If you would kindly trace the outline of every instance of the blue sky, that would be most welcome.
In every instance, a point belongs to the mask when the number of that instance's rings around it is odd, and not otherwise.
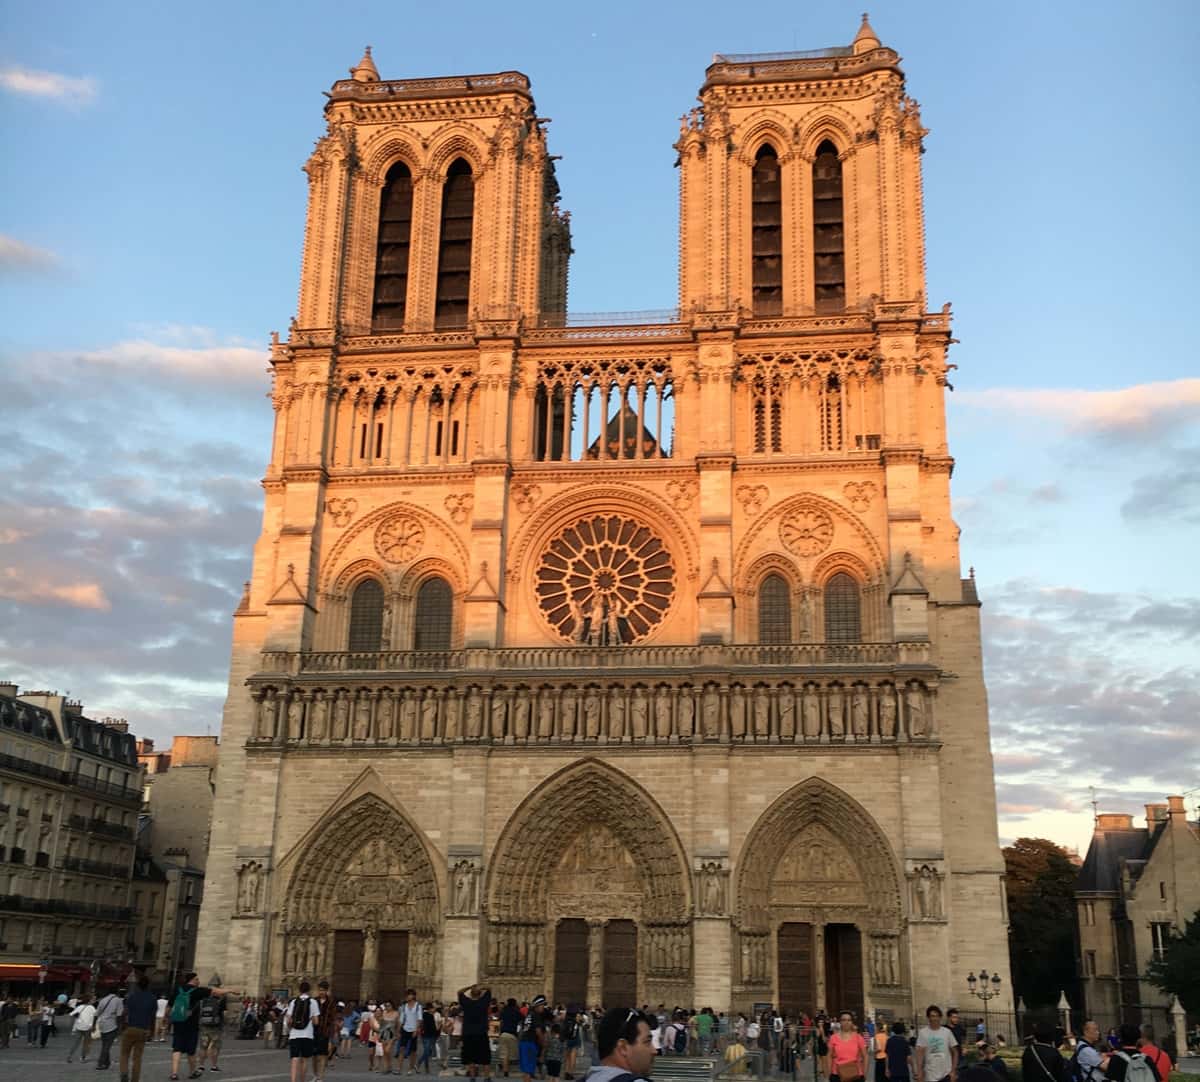
[[[322,93],[371,45],[384,78],[520,69],[530,75],[573,221],[572,310],[662,309],[675,303],[677,177],[671,145],[713,53],[802,49],[849,43],[858,25],[860,4],[464,5],[274,3],[186,5],[107,3],[27,5],[9,12],[0,57],[0,117],[8,150],[0,164],[0,390],[10,424],[0,463],[11,483],[0,499],[0,671],[28,686],[57,686],[159,738],[219,725],[231,612],[247,570],[270,431],[262,343],[294,313],[306,190],[300,166],[322,129]],[[1108,810],[1129,810],[1199,782],[1200,642],[1200,380],[1189,336],[1195,289],[1198,66],[1200,11],[1194,4],[884,4],[870,11],[876,32],[900,52],[925,124],[929,302],[955,304],[954,393],[949,396],[956,514],[983,599],[1003,835],[1036,832],[1081,845],[1089,833],[1088,785]]]

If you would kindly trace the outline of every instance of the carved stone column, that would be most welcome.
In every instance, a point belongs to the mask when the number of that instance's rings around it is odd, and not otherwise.
[[[587,1003],[592,1004],[601,1003],[603,999],[605,921],[597,919],[588,919],[589,934],[588,947],[589,953],[587,991]]]
[[[840,1006],[829,1006],[826,1001],[826,968],[825,945],[825,923],[821,921],[813,921],[813,967],[815,1000],[819,1009],[838,1011]]]

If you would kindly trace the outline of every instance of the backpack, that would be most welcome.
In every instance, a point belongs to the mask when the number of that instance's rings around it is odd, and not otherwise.
[[[304,1029],[309,1025],[311,1010],[311,999],[307,996],[298,998],[292,1003],[290,1024],[292,1029]]]
[[[1091,1075],[1095,1071],[1095,1067],[1085,1069],[1079,1061],[1080,1052],[1086,1045],[1080,1042],[1068,1062],[1067,1070],[1068,1078],[1073,1082],[1090,1082]]]
[[[1127,1063],[1125,1078],[1125,1082],[1156,1082],[1156,1074],[1147,1057],[1139,1052],[1131,1056],[1123,1051],[1119,1050],[1113,1053]]]
[[[688,1035],[685,1027],[677,1024],[675,1028],[675,1034],[673,1042],[674,1049],[677,1055],[682,1055],[686,1052],[688,1041]]]
[[[180,986],[174,999],[170,1015],[171,1023],[187,1023],[191,1013],[191,1002],[190,989],[186,986]]]
[[[204,1026],[217,1027],[222,1025],[224,1012],[221,1000],[217,997],[207,997],[200,1006],[199,1015],[200,1024]]]

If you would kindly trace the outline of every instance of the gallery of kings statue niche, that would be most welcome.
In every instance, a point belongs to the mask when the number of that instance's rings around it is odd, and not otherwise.
[[[305,165],[308,193],[298,315],[270,348],[274,429],[253,570],[237,612],[197,966],[251,992],[327,977],[340,997],[444,997],[478,977],[499,995],[594,1003],[909,1012],[954,994],[957,973],[1007,967],[1006,927],[975,581],[961,570],[944,415],[952,317],[926,302],[921,161],[926,130],[893,51],[864,20],[851,45],[794,54],[715,57],[679,130],[679,308],[647,315],[584,317],[566,310],[570,224],[528,78],[519,73],[383,80],[369,52],[328,94],[324,131]],[[613,154],[612,169],[645,169]]]

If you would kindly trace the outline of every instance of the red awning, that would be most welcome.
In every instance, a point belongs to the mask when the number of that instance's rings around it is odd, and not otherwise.
[[[37,981],[41,967],[37,964],[8,964],[0,963],[0,980],[19,981]]]

